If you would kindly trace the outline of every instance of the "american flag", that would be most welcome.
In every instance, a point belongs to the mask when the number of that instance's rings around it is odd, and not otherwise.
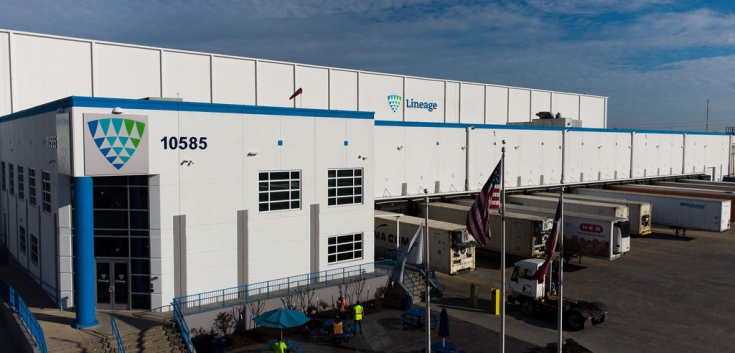
[[[484,246],[491,238],[489,226],[489,209],[498,209],[500,205],[500,196],[501,160],[497,165],[480,192],[467,215],[466,224],[467,230],[475,239],[479,243]]]

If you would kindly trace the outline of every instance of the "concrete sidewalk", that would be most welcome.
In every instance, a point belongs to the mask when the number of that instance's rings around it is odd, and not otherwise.
[[[118,329],[121,335],[139,333],[151,329],[157,329],[166,324],[170,324],[171,313],[157,313],[141,311],[107,311],[97,310],[96,315],[99,325],[79,330],[74,327],[76,312],[68,310],[63,311],[41,291],[38,285],[7,266],[0,266],[0,275],[22,298],[39,323],[43,331],[47,347],[49,352],[62,351],[78,351],[95,344],[108,337],[112,337],[112,330],[109,316],[114,315]],[[7,336],[0,334],[0,347],[8,347],[5,343],[10,344]]]

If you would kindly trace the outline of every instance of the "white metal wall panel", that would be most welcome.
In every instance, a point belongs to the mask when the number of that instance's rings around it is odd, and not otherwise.
[[[211,75],[211,56],[190,53],[186,53],[163,51],[163,97],[170,98],[180,98],[185,101],[192,102],[211,102],[211,93],[210,89]]]
[[[567,131],[565,138],[564,158],[565,160],[565,183],[575,183],[580,181],[580,173],[584,171],[584,160],[585,156],[584,151],[585,134],[580,132],[572,131]]]
[[[516,136],[512,136],[510,141],[514,141],[506,148],[506,166],[509,160],[514,169],[507,169],[514,172],[515,178],[510,173],[506,181],[511,184],[505,184],[513,187],[522,186],[536,186],[541,185],[541,175],[544,175],[544,184],[549,184],[549,177],[558,182],[561,173],[559,169],[561,153],[559,151],[557,156],[551,147],[554,145],[552,136],[548,136],[551,145],[547,146],[547,135],[544,130],[529,129],[527,130],[519,129]],[[556,169],[550,166],[555,161],[559,161]],[[552,158],[550,161],[543,160],[543,156],[548,156]],[[550,167],[549,176],[542,173]],[[520,185],[518,185],[519,179],[520,176]]]
[[[486,86],[486,115],[485,124],[506,124],[508,121],[508,110],[509,88],[505,87],[491,86]]]
[[[618,145],[618,133],[613,133],[605,132],[603,133],[599,133],[599,142],[598,149],[600,154],[599,173],[597,176],[591,175],[596,180],[598,176],[600,180],[611,180],[615,179],[616,171],[618,172],[617,176],[621,178],[623,174],[627,174],[628,172],[623,173],[617,169],[621,162],[629,161],[629,149],[625,146]],[[623,161],[619,160],[623,149],[627,152],[623,154]]]
[[[579,119],[579,95],[568,94],[553,92],[552,95],[552,113],[556,114],[557,112],[561,114],[563,118]],[[583,126],[586,127],[585,125],[583,122]]]
[[[460,98],[460,82],[445,81],[445,122],[450,123],[456,123],[460,122],[460,106],[459,102]]]
[[[405,145],[401,152],[405,155],[404,166],[405,172],[405,181],[407,184],[407,191],[409,195],[423,194],[423,190],[426,189],[433,193],[435,182],[437,178],[438,141],[440,129],[415,127],[406,128]]]
[[[403,77],[365,73],[360,73],[358,78],[359,110],[366,111],[375,112],[375,120],[404,121],[404,107],[403,102],[405,101],[404,92]],[[402,97],[401,104],[395,112],[391,108],[388,98],[389,95],[397,95]]]
[[[10,56],[9,49],[9,33],[4,33],[0,32],[0,116],[3,116],[12,113],[11,105],[10,64],[9,60]]]
[[[330,98],[329,105],[329,109],[338,110],[358,110],[358,73],[354,71],[349,71],[332,69],[330,72],[330,81],[329,92]]]
[[[293,107],[294,102],[288,99],[294,92],[296,88],[294,82],[294,65],[270,62],[258,61],[256,66],[257,84],[257,104],[263,106],[288,107]]]
[[[550,112],[553,114],[556,114],[556,112],[552,111],[551,102],[551,92],[532,90],[531,93],[531,118],[533,119],[538,118],[536,114],[543,111]]]
[[[423,79],[409,78],[405,78],[405,96],[403,99],[403,107],[405,116],[404,121],[425,122],[444,122],[444,82],[440,81]]]
[[[245,59],[226,57],[220,57],[214,56],[212,59],[212,102],[217,103],[252,105],[256,105],[255,61]]]
[[[632,178],[643,178],[641,177],[656,175],[651,173],[649,164],[649,160],[656,157],[655,144],[652,145],[648,144],[648,133],[635,133],[633,139],[632,172]]]
[[[463,148],[466,135],[465,129],[455,128],[445,128],[443,129],[437,129],[438,134],[436,139],[438,143],[436,146],[437,154],[437,172],[435,180],[439,182],[439,192],[455,192],[464,190],[465,170],[465,164],[466,154]],[[429,191],[434,192],[435,188],[433,184]]]
[[[529,136],[528,140],[523,142],[524,150],[529,150],[533,154],[529,157],[533,159],[536,165],[532,167],[529,178],[533,182],[529,185],[540,185],[557,184],[561,181],[562,149],[562,132],[557,130],[550,131],[540,130]]]
[[[510,136],[507,130],[497,129],[476,128],[470,131],[470,159],[468,183],[469,189],[474,191],[482,189],[484,184],[500,160],[501,156],[502,140]]]
[[[531,90],[525,89],[509,88],[509,117],[508,122],[531,122],[530,100],[531,96]]]
[[[329,109],[329,70],[325,68],[320,68],[295,65],[296,75],[296,89],[302,88],[303,93],[292,100],[295,108],[302,108]]]
[[[92,96],[91,63],[91,44],[87,42],[39,37],[28,35],[14,34],[11,39],[11,47],[13,107],[14,111],[24,110],[44,103],[73,95],[86,96]]]
[[[580,117],[583,121],[583,126],[593,128],[606,128],[606,99],[603,97],[594,97],[583,95],[580,98]]]
[[[101,97],[130,98],[132,99],[148,97],[160,97],[161,93],[160,80],[161,80],[160,63],[161,52],[157,50],[93,43],[94,57],[94,96]]]
[[[485,122],[485,85],[467,84],[462,84],[460,88],[461,95],[460,100],[460,122],[472,124],[481,124]]]
[[[375,162],[374,194],[376,198],[396,196],[400,196],[402,191],[401,186],[405,179],[404,163],[406,156],[404,149],[406,145],[405,134],[405,127],[400,127],[375,126],[375,130],[376,142],[374,146]]]

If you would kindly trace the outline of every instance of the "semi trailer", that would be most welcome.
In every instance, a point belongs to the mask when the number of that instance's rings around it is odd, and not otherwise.
[[[628,206],[629,218],[631,229],[631,235],[643,236],[651,233],[652,217],[651,206],[650,202],[627,200],[597,196],[565,193],[564,196],[565,201],[569,199],[587,201],[600,202]],[[551,193],[539,192],[532,195],[558,199],[559,194],[555,193]],[[574,188],[570,190],[574,193]]]
[[[540,257],[545,256],[545,243],[553,225],[553,217],[543,216],[513,212],[506,212],[505,229],[505,238],[506,254],[527,258]],[[429,219],[460,224],[465,224],[467,214],[472,205],[435,202],[430,202],[428,209]],[[497,252],[501,251],[501,239],[500,235],[501,216],[497,210],[491,210],[489,214],[490,218],[489,223],[492,236],[484,247],[478,244],[477,247]],[[418,208],[424,217],[425,208],[422,203]]]
[[[654,223],[675,228],[709,230],[721,232],[730,229],[731,202],[726,200],[684,195],[667,195],[639,192],[628,190],[615,190],[584,188],[575,189],[578,194],[610,197],[631,200],[650,202],[652,207],[652,219]]]
[[[682,196],[693,198],[703,198],[729,200],[731,205],[735,200],[735,194],[728,191],[707,190],[678,187],[673,187],[650,185],[625,184],[623,185],[608,185],[606,189],[622,191],[629,191],[643,193],[663,195]],[[735,219],[735,209],[729,208],[729,219]]]
[[[625,218],[602,216],[569,211],[565,209],[563,213],[564,259],[568,261],[572,258],[586,256],[611,260],[617,259],[627,254],[630,250],[630,222]],[[554,217],[555,209],[551,209],[508,204],[504,207],[508,211]]]
[[[433,270],[451,275],[475,270],[475,243],[467,231],[465,225],[439,221],[429,219],[429,266]],[[424,218],[403,215],[397,222],[397,217],[376,214],[374,218],[375,226],[375,253],[390,258],[395,258],[397,252],[403,251],[417,230],[424,225]],[[400,233],[400,239],[395,235]]]
[[[575,212],[622,218],[629,218],[629,213],[627,205],[615,205],[607,203],[586,201],[569,199],[564,199],[564,207],[565,211]],[[533,207],[550,208],[555,210],[557,205],[558,201],[550,198],[538,196],[517,194],[506,194],[506,205],[509,204],[523,205]]]

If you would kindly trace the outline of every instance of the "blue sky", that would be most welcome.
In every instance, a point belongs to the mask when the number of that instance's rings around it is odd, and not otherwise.
[[[543,0],[510,1],[378,0],[250,0],[236,1],[214,0],[117,0],[113,1],[73,0],[3,0],[0,4],[0,28],[90,39],[338,67],[361,70],[608,96],[608,126],[621,128],[704,131],[706,127],[707,102],[709,98],[709,131],[723,130],[725,126],[735,126],[735,5],[732,1],[664,0]]]

